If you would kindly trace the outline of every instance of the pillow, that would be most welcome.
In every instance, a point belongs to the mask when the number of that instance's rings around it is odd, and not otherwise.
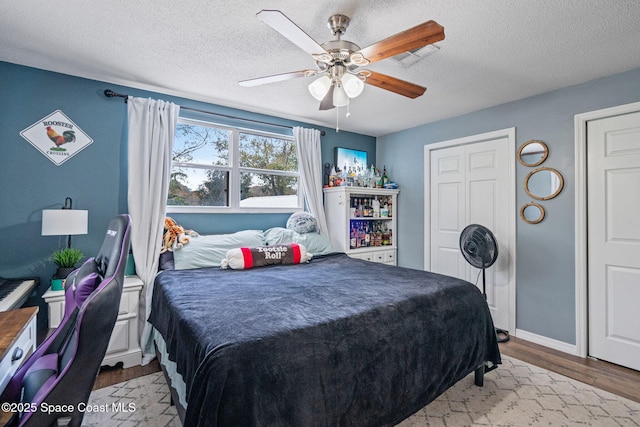
[[[264,231],[264,237],[267,245],[297,243],[305,246],[306,249],[315,256],[319,256],[337,252],[331,244],[328,238],[318,233],[314,232],[301,234],[289,229],[279,227],[275,227]]]
[[[259,267],[273,265],[279,265],[308,263],[311,259],[313,255],[307,252],[306,248],[302,245],[294,243],[287,245],[276,245],[256,247],[249,248],[245,247],[232,249],[227,252],[226,257],[221,263],[221,268],[225,269],[229,268],[234,269],[249,269],[255,267]]]
[[[159,270],[174,270],[174,258],[173,251],[167,251],[162,253],[161,252],[159,259]]]
[[[73,288],[75,301],[78,307],[82,306],[82,305],[91,294],[95,290],[102,280],[99,274],[95,272],[81,278],[75,283]]]
[[[90,258],[82,264],[83,265],[68,276],[65,284],[65,288],[73,292],[74,298],[78,307],[82,305],[89,296],[96,288],[102,280],[102,278],[98,272],[98,266],[94,258]]]
[[[184,246],[181,250],[173,252],[174,256],[174,266],[175,270],[189,269],[207,267],[218,267],[225,257],[228,250],[241,247],[251,247],[264,246],[266,243],[261,230],[244,230],[238,232],[229,234],[203,235],[191,238],[189,244]]]
[[[318,231],[317,225],[317,221],[314,216],[307,212],[296,212],[290,216],[286,224],[286,228],[297,232],[303,234],[303,233],[316,232]]]
[[[98,267],[94,257],[90,257],[85,261],[83,263],[80,267],[71,272],[67,277],[65,281],[65,289],[72,285],[78,275],[79,274],[86,275],[92,272],[98,272]]]

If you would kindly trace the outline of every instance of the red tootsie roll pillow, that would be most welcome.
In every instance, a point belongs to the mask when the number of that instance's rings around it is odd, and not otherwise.
[[[305,247],[300,244],[292,243],[285,245],[272,245],[249,248],[245,247],[232,249],[227,251],[226,258],[221,261],[221,269],[246,269],[263,266],[293,264],[308,263],[311,259],[313,255],[307,252]]]

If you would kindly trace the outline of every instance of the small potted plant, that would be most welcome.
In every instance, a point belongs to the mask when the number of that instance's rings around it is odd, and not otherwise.
[[[57,269],[55,277],[59,279],[64,279],[75,269],[77,264],[83,256],[83,254],[79,249],[71,248],[66,248],[55,251],[52,256],[52,259],[57,266]]]

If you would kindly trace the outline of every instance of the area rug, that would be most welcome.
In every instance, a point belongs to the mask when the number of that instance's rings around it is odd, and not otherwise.
[[[640,426],[640,403],[635,402],[507,356],[503,356],[503,364],[497,369],[486,374],[483,387],[475,387],[472,374],[463,379],[434,401],[398,425],[399,427],[445,426],[450,427],[475,426],[550,426],[554,427],[571,426]],[[88,406],[94,410],[85,414],[83,426],[181,426],[175,407],[170,406],[169,390],[161,373],[156,373],[93,391]]]

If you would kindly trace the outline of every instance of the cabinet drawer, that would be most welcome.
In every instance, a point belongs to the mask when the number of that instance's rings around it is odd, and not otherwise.
[[[14,345],[10,347],[6,353],[6,357],[0,362],[0,391],[4,390],[6,385],[19,367],[34,350],[36,341],[36,318],[34,317],[25,328],[14,344]]]
[[[121,298],[118,315],[122,315],[126,314],[130,312],[130,300],[131,294],[127,292],[123,292]]]
[[[383,252],[384,261],[381,261],[387,264],[396,265],[396,250],[390,250]]]
[[[124,351],[129,349],[129,320],[119,320],[115,323],[106,353],[107,355],[112,353]],[[135,319],[131,321],[136,321]]]

